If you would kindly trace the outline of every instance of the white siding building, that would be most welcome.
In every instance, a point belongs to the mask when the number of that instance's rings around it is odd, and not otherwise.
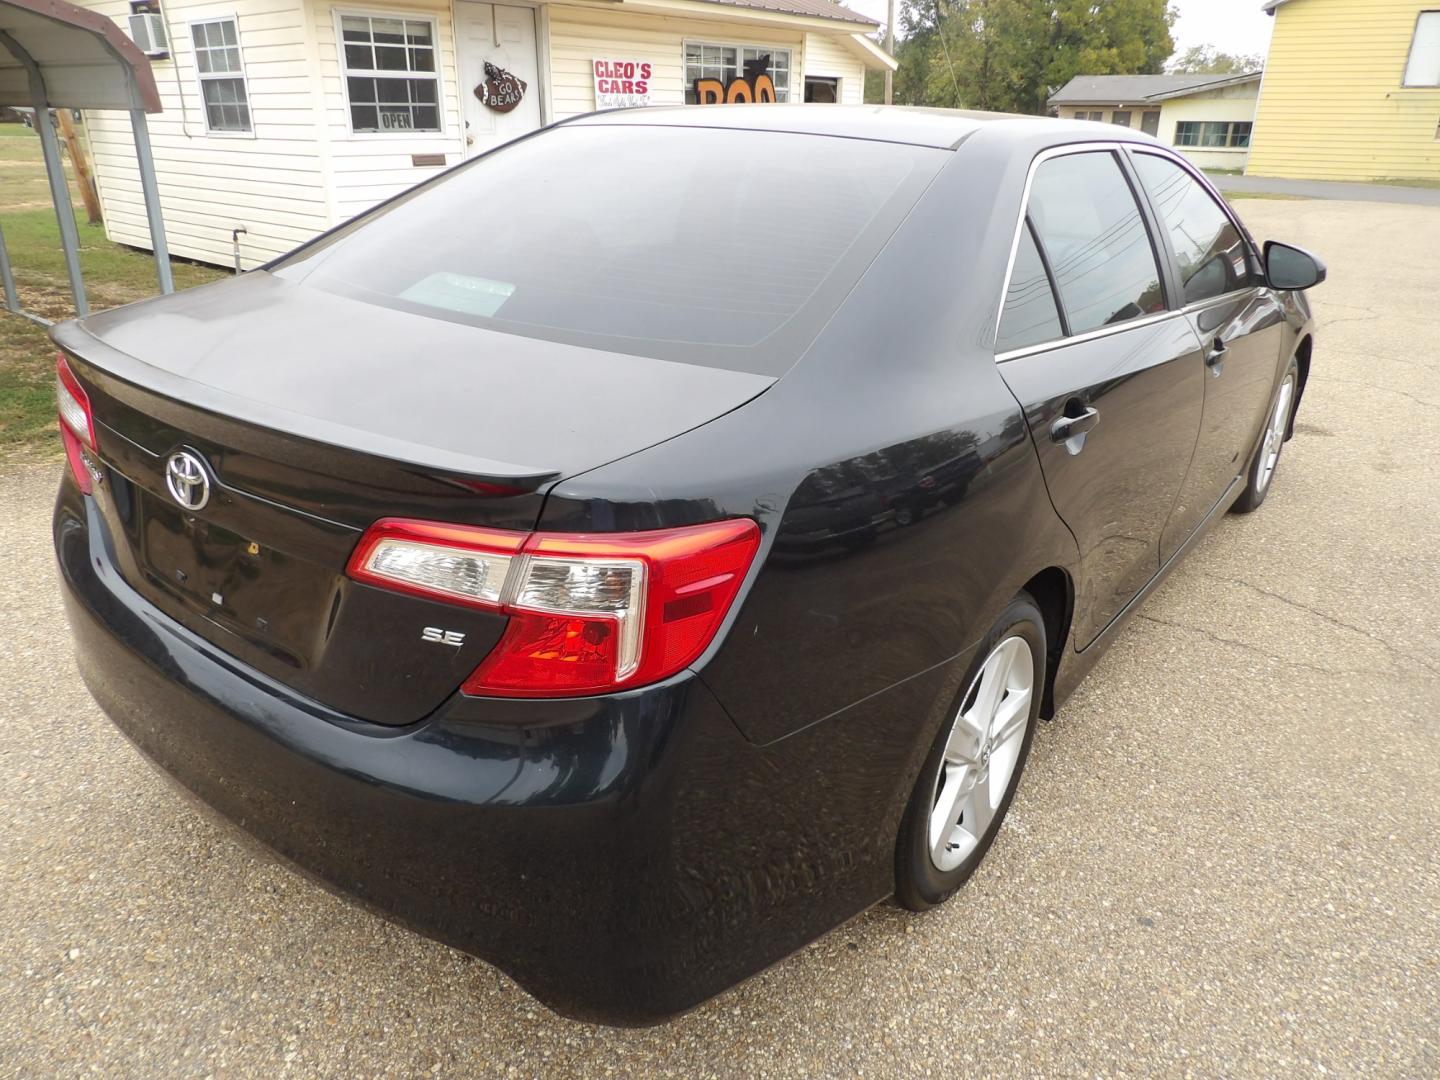
[[[170,249],[176,255],[219,264],[259,265],[422,180],[545,123],[621,103],[680,104],[715,97],[862,102],[865,71],[894,63],[867,38],[877,24],[831,0],[604,0],[491,4],[461,0],[81,0],[118,23],[149,51],[164,110],[149,122]],[[115,241],[147,249],[150,242],[127,117],[100,112],[86,115],[107,233]]]
[[[1247,163],[1261,77],[1260,71],[1237,75],[1077,76],[1048,100],[1052,113],[1063,118],[1088,120],[1139,128],[1176,148],[1200,168],[1242,170]]]

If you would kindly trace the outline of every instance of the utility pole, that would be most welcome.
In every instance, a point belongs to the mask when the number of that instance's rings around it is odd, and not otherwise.
[[[889,0],[886,26],[885,47],[888,54],[894,57],[894,30],[896,15],[896,0]],[[884,76],[884,104],[889,105],[893,104],[893,71],[887,67]]]

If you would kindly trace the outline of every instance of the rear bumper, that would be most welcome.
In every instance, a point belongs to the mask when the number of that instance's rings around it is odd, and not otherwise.
[[[911,709],[937,689],[926,684],[878,696],[865,709],[764,749],[745,741],[700,680],[690,673],[629,695],[567,701],[454,701],[423,722],[400,729],[364,723],[333,713],[242,666],[152,607],[116,574],[108,532],[94,504],[66,479],[56,507],[55,541],[81,675],[109,718],[151,759],[209,806],[300,867],[415,930],[492,962],[552,1008],[576,1017],[620,1024],[652,1023],[688,1009],[780,958],[889,893],[896,823],[913,773],[911,741],[874,724],[874,702]],[[826,777],[817,771],[817,753],[848,736],[853,754],[846,772]]]

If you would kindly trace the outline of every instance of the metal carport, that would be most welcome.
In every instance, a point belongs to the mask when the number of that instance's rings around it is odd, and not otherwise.
[[[173,292],[173,283],[145,114],[162,110],[149,60],[110,19],[63,0],[0,0],[0,106],[33,107],[52,198],[58,220],[62,247],[77,314],[89,314],[78,257],[79,240],[59,146],[50,117],[51,108],[125,110],[130,115],[159,284],[162,293]],[[49,321],[20,307],[2,231],[0,231],[0,280],[3,284],[5,306],[11,311],[46,325]]]

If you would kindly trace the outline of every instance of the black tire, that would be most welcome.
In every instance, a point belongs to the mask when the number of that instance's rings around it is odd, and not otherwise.
[[[1297,364],[1292,360],[1267,412],[1264,431],[1246,471],[1246,489],[1231,507],[1232,513],[1243,514],[1253,512],[1263,504],[1273,483],[1298,398],[1299,376]],[[1277,422],[1279,427],[1279,437],[1271,438]],[[1266,464],[1272,451],[1274,458],[1267,471]],[[1282,409],[1282,401],[1284,416],[1279,416],[1277,410]]]
[[[924,763],[901,824],[896,853],[896,902],[911,911],[925,911],[945,901],[971,877],[993,842],[1018,787],[1034,735],[1045,684],[1047,645],[1043,618],[1033,599],[1023,592],[1010,603],[985,638]],[[1019,637],[1029,646],[1032,668],[1027,720],[1019,751],[1005,790],[983,834],[959,864],[946,870],[936,865],[930,849],[930,818],[936,807],[945,752],[960,715],[978,693],[981,673],[988,658],[1012,637]],[[984,757],[988,772],[989,751]]]

